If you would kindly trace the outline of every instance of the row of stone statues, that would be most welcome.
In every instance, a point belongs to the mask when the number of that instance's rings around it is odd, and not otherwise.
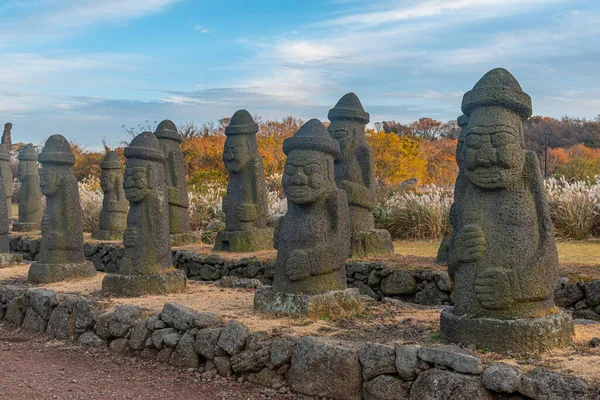
[[[487,73],[463,98],[456,158],[460,168],[450,218],[454,233],[443,241],[439,258],[446,260],[453,285],[453,305],[441,313],[441,335],[444,340],[499,350],[542,350],[570,343],[573,330],[571,317],[555,308],[553,295],[558,275],[558,259],[552,224],[536,155],[524,149],[523,122],[532,114],[531,100],[508,71],[498,68]],[[257,290],[254,309],[315,317],[352,315],[362,310],[358,289],[347,289],[345,263],[348,257],[394,252],[389,232],[374,230],[372,212],[375,201],[374,161],[372,150],[365,141],[365,124],[370,120],[355,94],[346,94],[329,113],[330,127],[313,118],[282,144],[286,159],[282,182],[288,205],[287,213],[278,220],[272,236],[266,224],[267,205],[263,166],[256,144],[257,125],[246,110],[237,111],[228,127],[223,159],[229,172],[229,186],[222,205],[226,215],[226,229],[219,233],[216,250],[251,251],[273,246],[278,249],[273,286]],[[118,273],[105,276],[102,289],[111,294],[131,296],[176,292],[185,288],[185,277],[172,267],[169,234],[185,228],[187,200],[183,170],[178,168],[178,137],[173,124],[166,121],[159,126],[161,134],[142,133],[124,150],[127,159],[122,187],[129,206],[123,240],[125,248]],[[93,266],[85,261],[77,183],[71,170],[75,160],[64,137],[57,135],[50,137],[38,159],[42,163],[41,190],[48,202],[41,221],[42,247],[39,258],[32,264],[28,278],[34,283],[94,275]],[[124,205],[116,154],[108,154],[103,165],[103,189],[109,194],[100,232],[120,231],[123,227]],[[7,238],[9,228],[0,226],[0,239]],[[4,214],[5,202],[0,203],[0,221],[7,221]],[[106,222],[110,219],[118,222],[120,228]],[[33,158],[24,154],[22,162]],[[0,253],[6,250],[0,240]]]

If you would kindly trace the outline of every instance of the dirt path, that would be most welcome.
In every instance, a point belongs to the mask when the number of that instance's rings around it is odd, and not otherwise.
[[[310,400],[306,397],[284,394],[272,394],[266,389],[257,387],[250,384],[223,380],[203,383],[194,372],[187,372],[164,365],[151,366],[138,359],[111,355],[107,350],[92,350],[51,340],[45,337],[15,332],[0,325],[0,399],[10,400],[25,399],[162,399],[247,400],[262,399],[267,397],[279,400]]]

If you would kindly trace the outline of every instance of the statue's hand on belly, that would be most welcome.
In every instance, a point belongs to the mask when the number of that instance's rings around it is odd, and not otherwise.
[[[457,259],[461,263],[472,263],[480,261],[484,256],[486,245],[486,239],[483,230],[477,225],[465,225],[458,233],[455,238],[454,249]]]
[[[483,307],[489,309],[506,309],[512,306],[514,302],[513,292],[510,283],[510,279],[511,271],[503,269],[489,269],[480,272],[477,277],[475,283],[475,288],[478,299]]]
[[[310,264],[307,252],[305,250],[301,250],[297,249],[292,251],[286,263],[286,273],[291,281],[299,281],[305,279],[310,276]]]

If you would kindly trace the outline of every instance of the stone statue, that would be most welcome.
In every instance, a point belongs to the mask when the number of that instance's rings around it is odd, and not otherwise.
[[[134,138],[124,152],[127,159],[124,180],[125,195],[130,204],[127,220],[127,228],[123,235],[124,254],[118,266],[119,273],[106,275],[102,283],[103,291],[117,296],[138,296],[148,294],[163,294],[177,292],[185,289],[186,281],[182,271],[174,271],[169,238],[169,208],[164,166],[165,158],[157,138],[150,132],[144,132]]]
[[[469,121],[463,129],[464,145],[459,155],[460,171],[455,188],[453,227],[454,235],[449,246],[448,259],[449,274],[454,284],[453,298],[455,306],[444,310],[441,317],[441,339],[497,350],[536,351],[570,343],[573,328],[570,316],[557,310],[554,304],[554,292],[558,277],[558,258],[553,229],[537,157],[534,153],[524,149],[523,123],[532,113],[531,100],[508,70],[498,68],[489,72],[463,97],[462,110]]]
[[[334,176],[334,160],[341,156],[339,143],[333,140],[322,123],[315,118],[303,125],[294,136],[284,141],[283,150],[287,156],[282,181],[283,188],[288,202],[288,212],[279,220],[274,236],[275,246],[278,250],[272,289],[257,291],[255,298],[255,310],[286,312],[292,314],[305,314],[319,318],[332,312],[332,307],[351,313],[360,308],[360,297],[357,289],[346,289],[345,261],[350,256],[350,228],[348,202],[345,191],[336,187]],[[322,295],[335,290],[331,300],[327,302]],[[321,310],[314,315],[309,314],[311,308]]]
[[[83,248],[82,210],[81,208],[77,181],[72,170],[75,160],[69,144],[62,135],[52,135],[47,141],[37,160],[42,164],[41,179],[41,191],[46,197],[46,208],[41,221],[41,232],[42,236],[40,252],[29,269],[28,281],[32,283],[47,283],[56,282],[73,278],[93,277],[96,272],[93,263],[86,261]]]
[[[173,122],[169,120],[164,120],[158,126],[154,134],[158,139],[161,148],[165,157],[165,174],[168,191],[169,207],[169,222],[171,235],[179,235],[189,233],[190,229],[189,214],[188,212],[189,204],[185,173],[183,154],[179,146],[182,141],[182,138]]]
[[[99,240],[121,240],[123,237],[123,233],[127,226],[126,218],[129,208],[129,204],[126,198],[123,186],[122,165],[118,155],[115,151],[111,151],[106,154],[104,160],[100,163],[101,171],[101,177],[100,181],[104,196],[100,216],[100,222],[99,229],[92,232],[92,238]]]
[[[9,235],[9,221],[7,209],[7,204],[1,200],[0,205],[0,268],[10,267],[22,261],[22,256],[19,254],[10,254]],[[0,179],[0,197],[1,199],[5,192],[4,183],[2,179]]]
[[[12,217],[12,206],[13,184],[12,172],[10,166],[10,154],[8,149],[4,146],[0,146],[0,171],[4,183],[6,200],[8,212],[8,218]]]
[[[365,112],[357,96],[353,93],[348,93],[341,98],[333,109],[329,111],[328,117],[331,121],[328,130],[332,137],[339,142],[341,150],[341,157],[335,161],[335,181],[338,187],[346,192],[349,203],[351,238],[351,257],[358,257],[373,256],[380,254],[394,254],[394,249],[391,237],[388,231],[381,229],[374,229],[373,210],[377,201],[374,154],[372,147],[367,144],[365,134],[365,127],[369,120],[369,114]]]
[[[3,134],[1,140],[1,144],[10,152],[12,149],[11,133],[12,127],[12,123],[5,123]]]
[[[266,218],[268,210],[265,177],[262,157],[258,153],[256,137],[258,127],[247,110],[240,110],[235,113],[225,131],[227,137],[224,147],[223,160],[229,174],[228,186],[226,195],[223,199],[223,210],[226,215],[226,229],[218,232],[214,248],[217,251],[248,252],[273,248],[273,231],[267,228]]]
[[[22,232],[39,231],[43,212],[42,199],[40,184],[40,174],[37,160],[38,156],[34,146],[28,143],[19,153],[18,178],[21,183],[19,191],[18,214],[18,222],[13,223],[13,231]]]

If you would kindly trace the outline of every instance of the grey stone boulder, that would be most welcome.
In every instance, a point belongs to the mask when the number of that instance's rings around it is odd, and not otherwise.
[[[585,293],[586,302],[592,307],[600,304],[600,279],[595,281],[585,283],[584,289]]]
[[[233,375],[233,372],[231,367],[230,358],[229,356],[218,356],[214,358],[215,367],[216,367],[219,374],[224,377],[229,377]]]
[[[447,292],[450,292],[452,289],[452,282],[447,272],[445,271],[440,271],[435,273],[434,278],[434,279],[439,290]]]
[[[29,306],[29,298],[26,293],[25,293],[13,298],[8,304],[5,314],[5,319],[12,324],[19,326],[21,326],[25,317],[25,315]]]
[[[363,388],[363,392],[364,400],[409,400],[409,394],[406,388],[406,382],[394,376],[388,375],[380,375],[369,381],[364,383]]]
[[[111,336],[127,338],[129,335],[131,330],[143,316],[144,309],[136,306],[125,305],[117,308],[108,323],[108,331]]]
[[[30,305],[40,316],[46,320],[48,320],[53,310],[58,304],[58,298],[56,292],[51,290],[38,289],[34,289],[29,292]]]
[[[396,356],[395,363],[397,372],[402,379],[408,381],[413,380],[423,371],[429,368],[427,363],[419,359],[418,354],[419,346],[407,345],[396,347]]]
[[[85,346],[92,347],[98,347],[102,346],[106,344],[106,343],[107,342],[97,335],[92,331],[88,331],[80,335],[78,339],[78,343]]]
[[[197,312],[192,322],[192,326],[199,329],[215,328],[222,327],[225,325],[223,318],[213,313],[209,312]]]
[[[185,331],[191,327],[194,320],[199,312],[176,303],[168,302],[164,304],[160,317],[167,325],[181,331]]]
[[[252,333],[246,338],[246,342],[245,349],[252,350],[259,350],[266,347],[270,347],[273,341],[269,335],[264,331],[258,331]]]
[[[251,349],[244,350],[231,356],[230,361],[232,370],[236,373],[257,372],[263,369],[270,360],[270,347],[264,347],[258,350],[249,350]]]
[[[362,400],[362,380],[361,367],[358,357],[358,352],[362,346],[361,343],[309,336],[301,338],[296,347],[292,360],[291,367],[287,375],[291,390],[295,393],[344,400]]]
[[[561,277],[558,281],[557,287],[554,293],[555,300],[555,304],[560,307],[567,307],[573,305],[583,299],[585,295],[583,291],[579,286],[577,282],[573,281],[565,277]]]
[[[197,353],[207,359],[214,359],[216,354],[215,353],[222,330],[222,328],[215,328],[213,329],[202,329],[197,332],[194,346]]]
[[[421,373],[414,383],[411,389],[409,399],[414,400],[490,400],[495,399],[493,395],[481,385],[481,379],[479,376],[467,375],[434,368]]]
[[[47,325],[47,321],[40,315],[30,306],[27,311],[23,320],[22,327],[28,331],[37,332],[45,332]]]
[[[128,342],[128,340],[124,338],[116,338],[110,342],[109,347],[110,351],[115,354],[119,354],[124,352],[125,350],[129,349]]]
[[[577,377],[564,375],[552,372],[544,368],[538,367],[528,374],[522,376],[521,381],[520,393],[537,400],[557,400],[561,399],[578,400],[586,400],[591,398],[593,389],[583,380]]]
[[[446,304],[450,302],[450,297],[449,293],[444,292],[439,289],[438,285],[434,282],[430,282],[420,291],[415,295],[415,303],[419,304],[428,305],[441,305]]]
[[[174,333],[178,333],[176,329],[172,328],[165,328],[163,329],[159,329],[154,331],[151,336],[153,345],[158,349],[162,349],[164,342],[164,337],[167,335]]]
[[[174,333],[170,333],[163,336],[163,341],[165,345],[171,347],[175,348],[182,337],[182,335],[177,332],[172,332]]]
[[[170,347],[164,347],[158,352],[157,357],[157,361],[160,363],[168,363],[174,351],[174,349]]]
[[[394,347],[388,345],[376,343],[367,343],[359,350],[359,359],[362,366],[362,375],[364,380],[368,381],[379,375],[386,374],[394,374],[396,371],[395,360],[396,362],[396,351]]]
[[[134,350],[143,350],[145,346],[146,341],[151,337],[152,331],[147,328],[147,319],[146,321],[142,321],[135,325],[131,331],[129,342],[129,346]]]
[[[198,368],[200,360],[199,357],[194,348],[194,344],[195,340],[193,336],[186,331],[178,342],[177,346],[171,356],[170,363],[171,365],[179,367],[192,368]]]
[[[389,296],[390,295],[411,294],[415,292],[416,288],[416,280],[410,272],[403,270],[396,270],[382,280],[380,284],[380,290],[385,294]]]
[[[483,371],[483,364],[480,358],[479,358],[470,352],[457,346],[442,346],[434,348],[426,348],[422,347],[418,349],[418,355],[421,360],[453,369],[454,371],[472,374],[481,374]]]
[[[271,362],[275,367],[279,367],[285,364],[290,363],[297,344],[299,340],[299,338],[291,336],[288,336],[275,339],[271,347]]]
[[[233,355],[238,353],[244,348],[246,339],[249,334],[249,330],[243,323],[233,320],[231,320],[223,329],[219,338],[218,343],[219,347],[224,350],[230,355]]]
[[[520,368],[503,363],[494,363],[485,369],[482,378],[483,385],[488,389],[496,392],[507,393],[512,393],[516,392],[520,389],[522,372]]]

